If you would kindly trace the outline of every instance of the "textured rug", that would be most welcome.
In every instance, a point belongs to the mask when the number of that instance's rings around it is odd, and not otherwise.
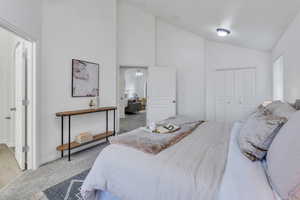
[[[87,170],[83,172],[70,178],[69,179],[64,181],[45,190],[44,192],[45,198],[46,196],[48,200],[83,200],[83,199],[80,194],[80,192],[81,186],[83,182],[89,171],[90,170]]]

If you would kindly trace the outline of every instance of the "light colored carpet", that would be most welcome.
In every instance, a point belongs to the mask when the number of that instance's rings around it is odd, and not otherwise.
[[[0,144],[0,189],[2,188],[21,174],[22,172],[18,166],[18,165],[15,159],[14,154],[8,146],[4,144]]]
[[[67,179],[82,172],[83,171],[91,168],[94,161],[99,153],[107,144],[103,144],[72,155],[72,161],[68,163],[67,157],[52,162],[45,165],[34,171],[33,170],[29,170],[25,172],[13,182],[8,185],[1,190],[0,191],[0,200],[29,200],[36,199],[35,196],[42,191]]]
[[[78,153],[72,155],[72,161],[70,162],[67,161],[67,157],[52,162],[45,165],[34,171],[30,170],[23,172],[23,174],[4,188],[0,190],[0,200],[44,200],[44,197],[42,195],[42,191],[59,183],[92,167],[93,164],[97,156],[101,151],[108,143],[105,143]],[[120,133],[126,132],[142,126],[145,126],[146,122],[146,113],[142,112],[135,115],[128,115],[125,119],[121,119],[120,124]]]
[[[120,119],[120,132],[126,132],[135,129],[139,127],[146,126],[146,112],[140,112],[136,114],[129,114],[131,115],[126,114],[125,118]]]

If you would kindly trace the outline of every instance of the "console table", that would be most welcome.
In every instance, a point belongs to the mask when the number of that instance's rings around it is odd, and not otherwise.
[[[114,106],[111,107],[101,107],[93,109],[76,110],[70,111],[60,112],[56,113],[56,117],[61,117],[61,145],[56,148],[59,151],[61,151],[61,156],[63,159],[64,155],[64,151],[68,149],[68,159],[70,162],[71,158],[71,149],[73,149],[101,140],[106,138],[106,141],[108,141],[108,137],[115,135],[116,131],[115,130],[115,112],[118,108]],[[98,112],[106,112],[106,132],[98,134],[93,136],[93,140],[89,142],[81,144],[80,144],[76,142],[75,141],[71,142],[71,117],[77,115],[82,115],[91,113],[95,113]],[[68,143],[64,144],[64,117],[68,117]],[[108,113],[109,111],[113,111],[113,131],[109,131],[108,128]]]

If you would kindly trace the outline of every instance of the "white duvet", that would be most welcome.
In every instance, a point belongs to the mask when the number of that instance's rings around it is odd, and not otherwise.
[[[242,123],[240,122],[236,122],[233,127],[231,135],[230,146],[228,154],[227,163],[225,172],[220,189],[219,194],[218,200],[281,200],[272,189],[268,181],[262,162],[259,161],[253,162],[246,158],[241,152],[238,145],[237,139]]]
[[[194,132],[176,144],[156,155],[147,154],[132,148],[120,145],[110,145],[101,152],[86,179],[82,187],[82,194],[86,200],[96,200],[96,194],[98,190],[107,191],[122,200],[212,200],[217,199],[218,190],[225,170],[231,128],[230,124],[211,122],[206,122],[198,127]]]

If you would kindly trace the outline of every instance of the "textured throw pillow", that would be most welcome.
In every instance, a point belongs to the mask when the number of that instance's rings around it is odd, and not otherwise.
[[[269,178],[272,185],[274,189],[278,192],[282,199],[289,200],[300,200],[300,111],[294,112],[294,114],[290,116],[289,120],[281,129],[272,143],[269,149],[267,156],[267,169]]]
[[[262,108],[259,108],[256,112],[251,115],[245,122],[240,131],[240,134],[238,140],[239,145],[242,153],[248,158],[253,161],[260,160],[264,158],[273,140],[281,126],[287,121],[286,118],[275,116],[269,113],[269,111]]]
[[[277,101],[273,101],[272,103],[267,105],[266,108],[267,109],[274,115],[287,118],[288,119],[292,114],[296,112],[296,109],[292,107],[292,106],[285,102]]]

